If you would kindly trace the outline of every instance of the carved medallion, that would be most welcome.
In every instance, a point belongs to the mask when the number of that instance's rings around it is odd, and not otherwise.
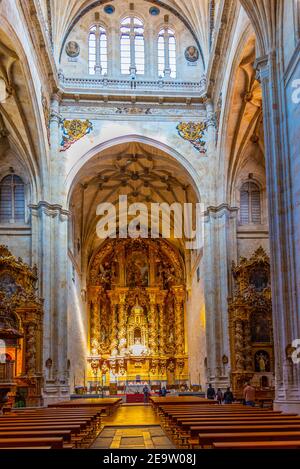
[[[199,59],[199,52],[197,48],[195,46],[191,45],[192,46],[187,47],[185,51],[185,57],[188,62],[194,63],[198,61]]]
[[[75,41],[69,41],[66,46],[65,50],[67,55],[72,58],[75,58],[79,56],[80,52],[80,48],[79,44]]]

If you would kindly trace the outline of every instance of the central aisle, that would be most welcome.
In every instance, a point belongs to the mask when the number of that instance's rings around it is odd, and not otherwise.
[[[174,448],[172,443],[161,428],[159,419],[154,412],[150,405],[138,405],[132,404],[130,405],[124,404],[116,411],[114,415],[103,418],[104,428],[93,444],[92,448],[111,449],[115,448],[126,449],[163,449]]]

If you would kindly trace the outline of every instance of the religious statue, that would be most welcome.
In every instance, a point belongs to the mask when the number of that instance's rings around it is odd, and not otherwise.
[[[263,351],[258,351],[255,356],[256,362],[256,367],[255,365],[256,371],[262,372],[266,372],[270,371],[269,358],[267,352]]]
[[[199,53],[198,49],[194,46],[193,45],[188,47],[187,47],[185,51],[185,57],[187,61],[193,63],[198,61],[199,57]]]
[[[259,367],[261,372],[264,372],[266,367],[265,358],[262,354],[261,354],[258,361],[259,363]]]
[[[100,264],[99,271],[99,278],[100,284],[102,284],[106,286],[109,286],[110,284],[111,276],[111,272],[109,263],[105,263],[104,265]]]

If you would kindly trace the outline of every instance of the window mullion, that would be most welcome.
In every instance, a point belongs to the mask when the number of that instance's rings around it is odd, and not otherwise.
[[[164,37],[165,58],[165,66],[164,75],[165,77],[170,78],[171,73],[170,64],[170,56],[169,37],[170,39],[169,33],[167,28],[165,28]]]
[[[132,17],[130,20],[130,74],[135,76],[137,72],[136,66],[135,53],[135,48],[136,36],[134,23],[134,19]]]
[[[96,55],[95,74],[97,75],[101,75],[102,71],[102,69],[100,57],[100,30],[99,25],[97,25],[96,34],[95,32],[96,38]]]
[[[14,182],[12,177],[11,184],[11,198],[12,202],[11,209],[12,210],[11,214],[12,218],[11,219],[11,223],[15,223],[15,191],[15,187]]]

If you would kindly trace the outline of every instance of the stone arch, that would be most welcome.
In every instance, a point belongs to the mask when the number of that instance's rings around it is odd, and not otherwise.
[[[283,0],[239,0],[246,12],[254,28],[257,40],[257,48],[258,56],[263,56],[267,54],[276,47],[277,39],[277,29],[278,23],[282,17],[281,13]]]
[[[4,36],[10,39],[14,46],[13,52],[16,54],[18,61],[22,70],[24,87],[29,98],[32,112],[36,128],[36,135],[39,136],[36,140],[37,150],[34,152],[33,141],[29,152],[20,141],[20,133],[17,126],[13,126],[11,134],[9,137],[11,142],[11,148],[13,152],[24,164],[29,174],[32,192],[32,201],[34,202],[43,198],[43,181],[47,181],[47,163],[46,135],[43,122],[41,116],[43,115],[34,84],[34,79],[30,67],[26,52],[20,40],[17,32],[13,25],[5,16],[0,14],[0,30]],[[42,182],[39,178],[40,173],[42,176]],[[6,114],[5,109],[3,111],[4,117]],[[31,135],[32,140],[35,137]]]
[[[184,156],[175,149],[163,143],[148,137],[136,134],[126,135],[111,139],[96,145],[80,157],[72,167],[67,175],[65,182],[66,192],[68,194],[67,199],[67,204],[69,204],[72,189],[83,166],[96,155],[107,149],[112,148],[120,144],[133,142],[146,144],[167,154],[177,162],[189,175],[194,184],[194,189],[198,197],[198,201],[201,202],[202,200],[199,188],[201,187],[201,180],[196,170]]]

